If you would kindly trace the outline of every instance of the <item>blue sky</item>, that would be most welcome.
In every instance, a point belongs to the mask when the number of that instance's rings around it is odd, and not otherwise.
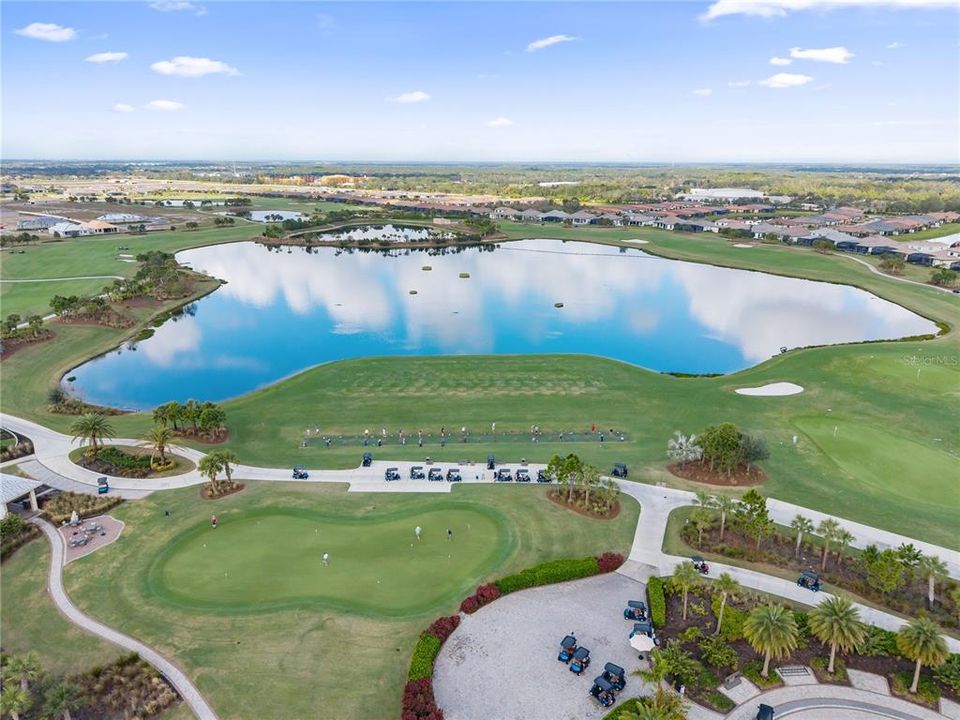
[[[2,157],[9,158],[209,159],[498,161],[536,160],[640,162],[661,161],[957,162],[960,158],[960,12],[960,0],[720,0],[716,2],[520,3],[288,3],[158,0],[154,2],[4,2],[2,22]]]

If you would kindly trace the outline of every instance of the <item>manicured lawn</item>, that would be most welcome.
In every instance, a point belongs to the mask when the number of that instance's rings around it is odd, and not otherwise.
[[[216,530],[205,520],[168,545],[151,570],[151,590],[179,605],[218,610],[246,611],[317,605],[376,615],[415,615],[467,595],[477,577],[485,575],[512,550],[504,516],[479,506],[458,506],[445,499],[424,498],[418,506],[401,513],[340,517],[310,510],[264,509],[221,516]],[[420,540],[415,539],[414,527],[425,528]],[[333,559],[327,566],[321,562],[324,552]],[[454,540],[447,540],[446,529],[454,530]]]
[[[249,483],[243,492],[212,503],[200,500],[197,487],[165,492],[117,507],[112,514],[127,523],[122,537],[107,548],[68,565],[64,582],[74,601],[87,613],[172,655],[197,683],[221,717],[316,717],[322,707],[330,717],[397,717],[411,649],[417,637],[435,615],[453,613],[460,598],[452,592],[550,559],[629,550],[640,508],[627,497],[619,517],[611,521],[586,519],[545,500],[543,487],[517,486],[456,487],[450,496],[356,494],[332,485]],[[387,570],[397,596],[423,597],[415,617],[391,617],[362,605],[368,574],[350,558],[362,552],[375,562],[377,542],[366,546],[359,535],[349,534],[361,547],[333,548],[328,570],[347,586],[335,591],[361,601],[350,613],[314,601],[279,610],[255,602],[248,613],[231,606],[227,591],[200,587],[224,582],[223,572],[238,572],[236,563],[223,571],[198,564],[196,580],[177,570],[176,577],[197,592],[219,593],[220,607],[205,609],[181,605],[150,582],[151,573],[172,543],[173,562],[188,561],[196,532],[214,553],[223,531],[228,539],[232,524],[249,540],[257,530],[255,517],[276,516],[278,512],[335,519],[375,533],[388,533],[396,520],[400,534],[396,549],[382,545],[391,537],[381,535],[380,551],[385,554],[426,550],[443,564],[454,549],[441,539],[439,548],[429,546],[457,517],[473,525],[473,517],[499,517],[498,531],[488,536],[495,561],[484,567],[454,568],[451,579],[415,560]],[[241,553],[252,560],[276,540],[294,556],[263,571],[258,586],[292,583],[300,587],[317,581],[295,577],[316,570],[313,529],[308,525],[303,539],[274,537]],[[447,592],[444,598],[426,584],[422,572],[441,579]],[[425,532],[422,548],[409,549],[419,517]],[[467,541],[467,532],[456,526],[453,545]],[[212,511],[223,523],[216,531],[208,527]],[[477,563],[484,551],[470,553]]]
[[[54,295],[68,296],[73,295],[91,295],[100,294],[104,287],[112,283],[112,279],[89,279],[52,282],[0,283],[0,301],[3,317],[13,313],[19,314],[24,319],[33,314],[44,316],[50,313],[49,302]],[[114,274],[125,274],[118,271]]]
[[[946,236],[951,234],[960,233],[960,223],[947,223],[938,228],[932,228],[917,232],[896,236],[892,239],[906,242],[911,242],[928,240]]]
[[[32,650],[38,653],[42,666],[46,671],[57,674],[72,674],[84,671],[97,664],[108,664],[122,654],[119,648],[79,629],[64,619],[46,593],[46,582],[50,560],[49,542],[42,535],[19,549],[2,564],[0,627],[2,632],[4,652],[16,654]]]
[[[300,448],[305,427],[320,427],[323,433],[357,435],[365,428],[414,431],[419,427],[433,436],[423,449],[392,444],[374,454],[397,459],[483,460],[489,452],[505,460],[547,460],[554,452],[575,452],[605,470],[616,460],[630,463],[635,480],[678,482],[664,472],[666,441],[674,431],[697,432],[712,422],[732,421],[766,439],[772,457],[763,465],[771,478],[763,490],[772,496],[953,547],[957,490],[951,473],[937,473],[933,479],[921,479],[929,463],[903,463],[901,478],[879,470],[884,481],[865,482],[860,460],[869,448],[859,448],[853,458],[843,457],[849,448],[827,446],[797,423],[820,418],[878,428],[951,460],[960,454],[954,407],[960,396],[960,338],[953,332],[934,341],[863,344],[793,351],[736,374],[717,378],[676,378],[589,356],[478,356],[372,359],[341,362],[311,369],[281,383],[226,403],[230,433],[228,445],[247,463],[274,466],[349,467],[358,464],[361,446]],[[694,236],[647,229],[573,229],[503,223],[504,232],[511,237],[556,237],[618,244],[635,237],[649,240],[643,250],[663,256],[858,285],[939,321],[954,325],[960,309],[960,297],[875,276],[865,267],[836,256],[774,244],[740,249],[710,233]],[[91,354],[108,349],[125,334],[100,328],[56,327],[60,339],[19,351],[3,364],[2,385],[4,410],[66,430],[72,419],[45,413],[45,394],[62,372]],[[628,432],[624,443],[529,443],[525,434],[534,423],[546,432],[587,429],[591,423]],[[442,450],[435,440],[441,426],[487,432],[493,422],[514,438],[482,444],[449,443]],[[806,392],[790,397],[745,397],[734,394],[736,388],[780,381],[797,382]],[[138,436],[150,425],[147,415],[135,414],[112,419],[121,435]],[[946,502],[930,502],[930,482]]]

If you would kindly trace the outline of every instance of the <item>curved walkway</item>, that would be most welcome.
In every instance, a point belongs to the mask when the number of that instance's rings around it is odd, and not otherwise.
[[[52,553],[48,582],[48,591],[53,601],[62,614],[71,622],[84,630],[137,654],[151,665],[167,679],[189,706],[198,720],[217,720],[218,717],[189,678],[177,667],[163,656],[148,646],[130,637],[108,627],[84,614],[72,603],[63,586],[62,579],[62,572],[64,553],[62,538],[51,523],[35,517],[31,522],[35,523],[44,533],[50,541]]]
[[[757,695],[728,714],[724,720],[755,720],[759,703],[763,703],[776,707],[776,719],[794,716],[798,719],[822,718],[858,720],[871,717],[888,718],[895,720],[942,720],[945,716],[932,710],[896,697],[882,695],[846,686],[820,684],[816,685],[787,686]]]
[[[929,284],[901,277],[891,275],[883,272],[873,265],[859,258],[844,254],[840,256],[862,265],[866,267],[874,274],[884,278],[918,286],[938,290],[944,292],[951,293],[950,289]]]

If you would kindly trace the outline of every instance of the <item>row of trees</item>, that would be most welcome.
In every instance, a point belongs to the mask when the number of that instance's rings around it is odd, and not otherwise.
[[[71,683],[64,681],[54,683],[46,688],[40,697],[34,697],[35,685],[45,676],[37,653],[31,652],[24,655],[17,655],[6,658],[2,669],[3,687],[0,697],[0,715],[8,715],[14,720],[38,706],[43,718],[61,717],[65,720],[71,720],[71,713],[80,709],[84,705],[79,688]]]
[[[226,413],[220,405],[208,401],[202,402],[191,399],[183,403],[176,401],[171,401],[155,408],[152,415],[155,425],[164,428],[170,427],[173,431],[198,436],[206,435],[210,436],[218,434],[226,430]]]
[[[19,338],[34,339],[40,337],[43,333],[43,318],[38,315],[32,315],[22,318],[19,314],[13,313],[7,316],[0,325],[0,337],[7,339]],[[23,328],[18,327],[23,322],[27,322],[27,326]]]
[[[833,674],[837,652],[846,653],[858,650],[867,638],[868,626],[861,620],[859,610],[848,599],[838,596],[826,599],[807,614],[807,622],[810,632],[830,650],[828,672]],[[770,660],[785,658],[798,647],[800,632],[794,613],[779,604],[770,603],[755,607],[747,616],[743,626],[744,636],[756,652],[764,657],[762,676],[768,677]],[[897,648],[903,656],[915,662],[913,681],[910,690],[916,694],[922,666],[939,666],[949,658],[949,650],[939,627],[930,618],[918,617],[900,629],[896,638]],[[685,620],[688,592],[704,581],[691,562],[687,561],[678,565],[668,584],[683,596],[683,616]],[[720,634],[723,620],[723,611],[728,599],[741,591],[740,584],[725,572],[713,585],[713,592],[720,594],[720,608],[715,634]],[[655,650],[654,659],[656,665],[657,654]],[[676,667],[670,669],[676,674]]]
[[[667,445],[667,455],[669,459],[681,465],[701,461],[708,466],[712,472],[719,472],[728,476],[741,466],[751,467],[755,463],[768,459],[769,452],[764,441],[760,438],[740,431],[735,424],[727,422],[709,426],[700,434],[685,435],[677,430]]]
[[[619,488],[615,482],[605,479],[601,479],[599,470],[595,467],[585,463],[575,454],[570,454],[565,457],[554,455],[549,462],[546,471],[548,476],[556,478],[559,486],[559,496],[564,497],[568,504],[577,505],[588,511],[603,513],[611,511],[619,495]]]

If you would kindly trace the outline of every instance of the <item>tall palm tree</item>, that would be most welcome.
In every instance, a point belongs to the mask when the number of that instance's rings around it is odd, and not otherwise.
[[[219,450],[212,453],[217,459],[228,481],[232,481],[232,475],[233,469],[232,465],[236,465],[239,461],[238,456],[234,452],[227,450]]]
[[[840,529],[839,523],[831,517],[820,522],[817,528],[817,533],[823,538],[823,549],[821,566],[821,570],[825,570],[829,551],[830,544],[835,538]]]
[[[920,673],[922,665],[936,666],[944,663],[949,656],[949,651],[940,629],[935,622],[925,617],[918,617],[900,629],[897,634],[897,646],[902,655],[916,662],[913,680],[910,690],[911,694],[917,692]]]
[[[756,652],[763,654],[764,662],[761,674],[766,679],[769,675],[769,665],[771,658],[779,659],[786,656],[798,646],[799,630],[792,612],[780,605],[770,604],[756,607],[748,614],[743,627],[744,636]]]
[[[726,521],[727,517],[733,513],[738,505],[738,501],[731,497],[720,495],[715,498],[715,506],[720,514],[720,520],[719,539],[722,543],[724,534]]]
[[[702,489],[698,489],[695,494],[695,504],[704,508],[711,508],[715,507],[715,498],[708,492]]]
[[[201,474],[208,478],[210,495],[216,496],[220,494],[220,488],[217,480],[217,476],[222,469],[221,461],[216,453],[210,453],[201,458],[198,464],[198,469]]]
[[[172,438],[172,434],[171,430],[164,426],[156,425],[145,434],[143,439],[151,446],[151,463],[153,462],[154,456],[154,452],[159,456],[161,464],[165,464],[166,460],[165,451]]]
[[[682,593],[683,603],[683,607],[682,618],[685,620],[687,616],[688,592],[693,588],[700,583],[700,575],[693,565],[691,561],[683,561],[676,566],[674,573],[669,582],[674,588]]]
[[[855,540],[855,536],[850,532],[844,528],[840,528],[837,532],[834,538],[837,543],[837,560],[838,564],[842,564],[842,559],[845,552],[850,545]]]
[[[154,424],[161,427],[166,427],[170,421],[168,414],[168,405],[160,405],[153,410],[152,417]]]
[[[591,465],[584,465],[580,475],[580,480],[585,493],[584,506],[588,507],[589,503],[591,488],[596,487],[600,482],[600,474],[598,469]]]
[[[179,429],[177,422],[181,419],[182,413],[182,407],[180,403],[176,401],[170,401],[164,405],[165,411],[164,415],[175,431]]]
[[[939,557],[930,555],[923,555],[918,565],[918,569],[922,574],[926,576],[928,584],[928,605],[932,608],[935,602],[935,593],[936,583],[945,579],[948,577],[948,570],[946,565]]]
[[[703,506],[697,506],[692,511],[690,517],[698,532],[698,548],[702,546],[702,541],[703,533],[711,527],[713,517],[711,510]]]
[[[808,618],[811,631],[821,642],[830,646],[830,655],[827,671],[832,674],[834,670],[836,653],[838,649],[842,652],[848,652],[859,646],[866,636],[867,627],[860,619],[859,611],[848,599],[841,597],[833,597],[826,600],[809,612]]]
[[[97,413],[85,413],[75,420],[71,427],[73,434],[73,439],[80,441],[81,446],[89,442],[90,446],[89,455],[95,457],[101,448],[103,439],[116,437],[114,428],[104,415]]]
[[[729,573],[723,572],[713,584],[714,591],[719,593],[721,600],[719,609],[716,629],[714,634],[719,634],[721,631],[724,612],[729,597],[737,593],[740,589],[740,585]]]
[[[61,682],[49,690],[45,696],[44,708],[46,713],[50,715],[61,714],[64,720],[71,720],[71,712],[79,709],[83,704],[81,696],[77,687],[67,682]]]
[[[24,693],[29,693],[31,683],[39,679],[43,675],[42,666],[39,657],[35,651],[31,651],[23,655],[15,655],[9,658],[4,669],[4,674],[9,678],[18,682],[21,689]]]
[[[21,688],[15,685],[7,685],[0,694],[0,716],[4,715],[8,715],[14,720],[19,720],[21,714],[29,710],[32,704],[32,696]]]
[[[790,523],[790,527],[797,532],[797,536],[795,550],[795,557],[799,558],[801,545],[804,534],[812,533],[814,529],[814,524],[810,519],[802,515],[797,514]]]
[[[664,661],[662,649],[655,649],[650,654],[650,669],[635,669],[632,674],[640,677],[654,686],[654,694],[648,702],[651,708],[661,714],[652,716],[658,720],[685,720],[687,705],[683,697],[673,691],[666,682],[666,679],[671,672],[669,665]]]

